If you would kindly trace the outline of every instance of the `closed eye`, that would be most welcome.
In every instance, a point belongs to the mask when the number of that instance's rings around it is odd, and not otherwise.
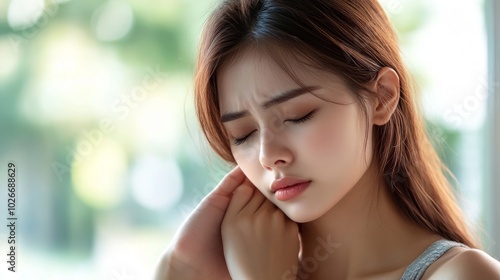
[[[300,124],[305,122],[311,119],[316,111],[317,110],[313,110],[301,118],[295,119],[289,119],[284,121],[287,122],[291,122],[295,124]],[[256,130],[252,131],[252,132],[241,138],[234,138],[233,143],[235,145],[240,145],[246,142],[250,137]]]
[[[254,131],[253,131],[245,136],[241,138],[235,138],[233,141],[234,145],[240,145],[246,142],[249,137],[250,137],[252,133],[256,131],[255,129]]]
[[[313,110],[304,116],[298,119],[293,119],[287,120],[285,121],[289,121],[295,123],[303,123],[310,119],[311,119],[311,118],[315,112],[317,110]]]

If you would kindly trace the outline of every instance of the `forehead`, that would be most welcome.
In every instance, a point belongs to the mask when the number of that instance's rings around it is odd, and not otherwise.
[[[233,61],[229,63],[217,71],[217,86],[220,110],[223,112],[229,108],[233,110],[242,109],[243,106],[261,102],[270,98],[284,91],[297,87],[298,85],[289,74],[282,69],[272,58],[256,50],[250,49],[245,51]],[[285,57],[285,61],[288,66],[305,85],[316,84],[321,80],[321,76],[309,69],[307,69],[296,60],[290,57]]]
[[[217,77],[217,87],[220,107],[223,108],[233,101],[243,101],[252,98],[262,98],[269,97],[271,93],[290,83],[290,78],[273,62],[271,58],[265,56],[255,51],[245,51],[233,61],[223,67],[216,73]]]

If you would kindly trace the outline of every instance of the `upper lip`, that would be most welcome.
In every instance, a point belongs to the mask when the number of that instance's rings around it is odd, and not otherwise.
[[[298,184],[308,182],[311,180],[298,179],[289,177],[284,177],[273,181],[273,182],[271,186],[271,190],[273,193],[280,189],[292,186]]]

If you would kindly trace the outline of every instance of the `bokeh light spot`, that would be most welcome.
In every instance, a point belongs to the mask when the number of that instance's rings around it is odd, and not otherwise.
[[[122,148],[115,142],[111,140],[103,140],[103,142],[97,145],[93,145],[89,154],[81,158],[78,164],[73,165],[72,174],[73,186],[78,196],[88,204],[96,208],[109,208],[117,205],[122,201],[125,193],[125,185],[123,179],[125,175],[127,164],[126,155]],[[80,141],[86,141],[84,138]]]
[[[133,24],[133,12],[129,4],[124,1],[116,0],[109,0],[94,12],[93,19],[96,36],[103,41],[114,41],[123,38],[130,30]]]
[[[141,205],[149,209],[157,210],[168,209],[174,206],[180,200],[183,190],[183,183],[181,171],[177,163],[172,159],[164,159],[157,156],[148,155],[140,157],[132,170],[132,176],[131,180],[132,186],[132,193],[135,200]]]
[[[9,26],[14,29],[21,29],[28,28],[34,25],[44,12],[45,2],[44,0],[12,0],[9,6],[8,11],[7,17]]]

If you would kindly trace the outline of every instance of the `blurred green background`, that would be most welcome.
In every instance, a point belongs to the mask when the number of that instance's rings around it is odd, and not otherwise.
[[[201,135],[193,109],[192,94],[193,67],[202,26],[215,0],[111,0],[107,1],[91,0],[1,0],[0,5],[0,183],[0,213],[0,221],[7,221],[7,163],[13,161],[17,166],[17,273],[7,273],[7,231],[4,225],[0,229],[0,279],[149,279],[159,256],[181,222],[227,171],[227,167],[212,154]],[[487,82],[487,52],[483,1],[423,1],[383,0],[383,4],[399,33],[403,55],[418,84],[430,134],[441,155],[460,180],[455,189],[463,198],[461,204],[471,225],[476,228],[488,221],[488,209],[482,202],[489,190],[484,187],[485,149],[481,148],[486,120],[486,99],[491,87]],[[486,230],[482,232],[487,247],[492,241]]]

